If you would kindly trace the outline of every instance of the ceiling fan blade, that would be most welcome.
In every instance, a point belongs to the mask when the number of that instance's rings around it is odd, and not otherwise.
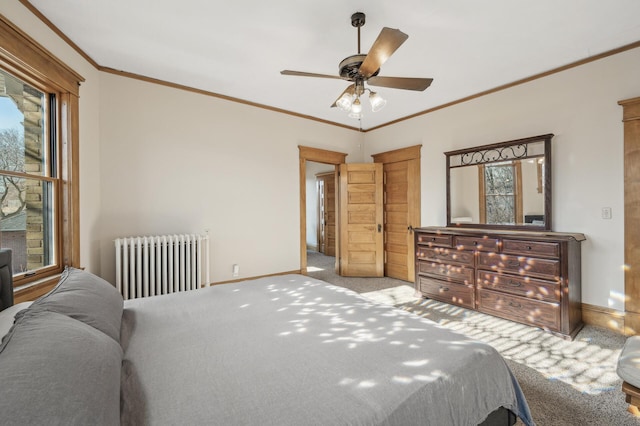
[[[283,75],[300,76],[309,77],[328,78],[335,79],[343,79],[342,77],[335,75],[320,74],[297,71],[288,70],[284,70],[280,72]]]
[[[397,29],[392,29],[384,26],[359,69],[360,74],[365,78],[367,78],[374,74],[381,66],[404,42],[409,36]]]
[[[355,84],[352,84],[345,89],[331,106],[331,108],[336,107],[337,107],[337,101],[346,93],[348,93],[352,95],[355,93]]]
[[[395,77],[384,77],[376,76],[368,79],[367,83],[372,86],[384,87],[418,91],[423,91],[430,86],[433,80],[432,78],[417,78]]]

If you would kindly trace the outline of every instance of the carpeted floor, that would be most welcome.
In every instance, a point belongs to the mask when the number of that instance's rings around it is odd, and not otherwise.
[[[621,381],[615,372],[616,361],[625,340],[624,336],[594,326],[585,326],[573,341],[567,341],[538,329],[465,309],[427,299],[416,298],[412,283],[390,278],[350,278],[337,276],[334,271],[335,258],[308,251],[308,275],[351,289],[377,302],[390,304],[429,319],[458,332],[492,345],[503,355],[519,382],[527,399],[534,419],[539,426],[577,425],[611,426],[640,425],[640,421],[627,412],[627,408],[621,388]]]

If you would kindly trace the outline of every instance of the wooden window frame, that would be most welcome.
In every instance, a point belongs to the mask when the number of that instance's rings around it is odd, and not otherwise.
[[[56,221],[53,225],[57,230],[56,244],[58,256],[55,267],[38,269],[35,274],[13,276],[16,300],[19,300],[19,293],[34,294],[34,287],[48,284],[61,273],[65,266],[80,267],[79,210],[79,87],[84,78],[74,71],[12,23],[4,16],[0,14],[0,67],[33,87],[56,96],[57,115],[55,124],[57,129],[57,169],[59,204]]]

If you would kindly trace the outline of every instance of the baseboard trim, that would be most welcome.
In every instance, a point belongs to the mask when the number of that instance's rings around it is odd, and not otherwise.
[[[619,334],[626,334],[629,332],[625,328],[625,312],[609,308],[602,307],[585,303],[582,303],[582,318],[584,323],[608,329]]]

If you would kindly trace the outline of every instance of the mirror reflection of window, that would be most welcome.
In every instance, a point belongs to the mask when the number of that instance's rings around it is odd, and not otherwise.
[[[521,165],[520,161],[508,161],[504,162],[482,165],[479,166],[480,200],[480,217],[481,223],[492,224],[514,224],[523,223],[522,210],[522,178]]]

